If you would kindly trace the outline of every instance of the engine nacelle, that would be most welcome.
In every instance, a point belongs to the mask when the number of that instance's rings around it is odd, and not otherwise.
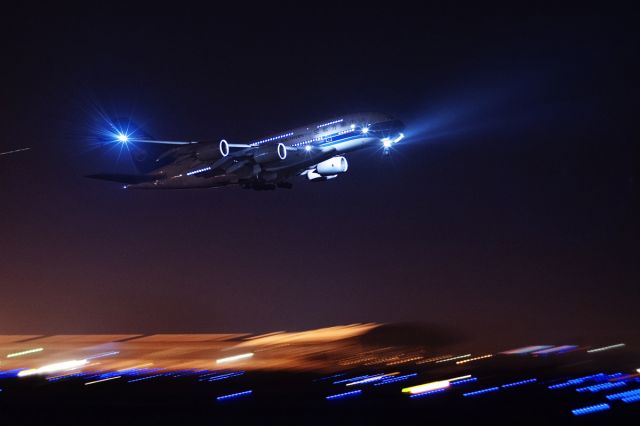
[[[255,161],[259,164],[272,162],[277,161],[285,160],[287,156],[287,152],[286,147],[283,143],[279,143],[275,146],[267,146],[260,148],[256,150],[253,157]]]
[[[316,167],[316,173],[322,176],[332,176],[337,174],[344,173],[348,170],[348,163],[345,157],[341,156],[336,156],[317,164]]]
[[[196,151],[196,155],[199,160],[204,161],[211,161],[216,160],[222,157],[226,157],[229,153],[229,145],[226,140],[222,139],[217,146],[213,144],[204,145]]]

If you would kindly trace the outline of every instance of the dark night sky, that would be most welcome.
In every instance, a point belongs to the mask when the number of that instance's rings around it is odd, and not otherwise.
[[[419,321],[456,328],[473,337],[524,343],[606,335],[634,335],[638,324],[638,155],[632,135],[638,109],[637,23],[610,17],[449,17],[405,9],[398,15],[344,10],[334,15],[284,14],[279,12],[249,19],[236,15],[197,17],[8,18],[0,30],[3,58],[0,70],[0,152],[29,145],[33,150],[0,158],[0,333],[179,332],[292,330],[350,322]],[[292,191],[254,192],[241,189],[129,192],[113,184],[82,178],[90,172],[132,171],[124,156],[91,148],[99,109],[114,117],[130,116],[158,138],[242,141],[353,111],[389,112],[406,121],[408,138],[388,162],[374,151],[351,154],[349,173],[322,185],[299,182]]]

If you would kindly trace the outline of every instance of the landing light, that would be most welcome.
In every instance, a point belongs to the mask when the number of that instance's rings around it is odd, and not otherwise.
[[[308,151],[306,152],[311,151],[312,147],[310,145],[306,145],[305,148],[305,150]]]
[[[121,133],[120,132],[117,136],[117,140],[122,143],[127,143],[129,139],[128,140],[128,135]]]
[[[361,130],[363,134],[367,134],[369,132],[369,128],[367,127],[363,127]]]
[[[392,141],[388,138],[383,138],[382,141],[384,148],[390,148],[392,145]]]

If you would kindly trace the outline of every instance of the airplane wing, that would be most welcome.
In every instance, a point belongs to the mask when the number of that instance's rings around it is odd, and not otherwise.
[[[151,182],[163,178],[162,176],[156,175],[143,175],[121,174],[116,174],[103,173],[99,174],[95,174],[89,175],[84,176],[93,179],[104,180],[123,183],[128,184],[135,184],[140,183]]]

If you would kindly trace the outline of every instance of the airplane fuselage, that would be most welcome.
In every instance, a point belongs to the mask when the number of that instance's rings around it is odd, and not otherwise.
[[[125,188],[154,189],[171,189],[216,187],[234,184],[256,189],[271,189],[277,186],[290,187],[289,178],[305,174],[309,181],[333,179],[339,174],[346,172],[347,162],[341,155],[359,149],[376,146],[387,152],[392,144],[402,139],[403,124],[398,120],[382,113],[356,113],[258,138],[242,144],[227,143],[224,139],[218,143],[192,143],[173,149],[168,157],[170,161],[149,173],[154,179],[141,183],[127,184]]]

